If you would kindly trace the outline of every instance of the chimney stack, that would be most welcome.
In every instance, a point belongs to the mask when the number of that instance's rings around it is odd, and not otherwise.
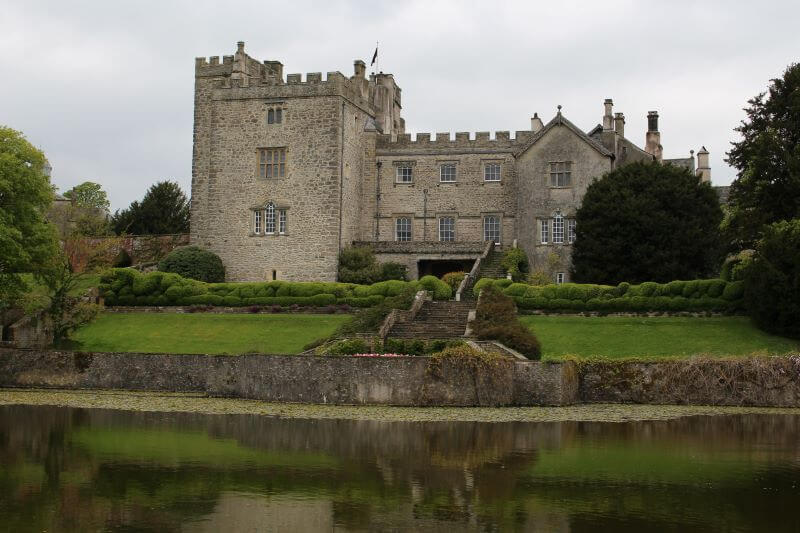
[[[354,76],[357,78],[365,78],[366,65],[364,61],[359,59],[354,61]]]
[[[655,160],[661,162],[663,148],[660,141],[660,133],[658,129],[658,120],[659,116],[657,111],[649,111],[647,116],[648,122],[648,130],[646,134],[645,151],[654,156]]]
[[[538,117],[538,113],[534,113],[534,115],[531,119],[531,129],[533,133],[537,133],[542,130],[543,126],[543,124],[542,120]]]
[[[613,131],[613,119],[612,115],[613,103],[612,99],[605,99],[604,104],[603,129],[603,131]]]
[[[624,137],[625,118],[623,113],[619,112],[614,114],[614,128],[616,132],[620,137]]]
[[[709,153],[704,145],[697,154],[697,160],[698,166],[696,174],[700,179],[701,182],[711,182],[711,171],[709,161]]]

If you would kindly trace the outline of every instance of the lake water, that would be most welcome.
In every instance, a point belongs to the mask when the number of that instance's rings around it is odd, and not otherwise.
[[[693,416],[674,420],[615,423],[550,422],[546,423],[400,422],[283,419],[252,415],[211,415],[3,405],[0,409],[0,531],[363,531],[368,530],[597,532],[800,531],[800,415]]]

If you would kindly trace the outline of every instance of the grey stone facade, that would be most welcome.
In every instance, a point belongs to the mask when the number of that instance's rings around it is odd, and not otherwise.
[[[351,78],[338,72],[283,75],[283,65],[276,61],[259,62],[245,54],[242,42],[234,56],[197,58],[195,70],[195,112],[191,228],[191,242],[217,252],[224,262],[229,280],[336,280],[338,251],[354,242],[379,243],[379,259],[404,261],[415,276],[419,260],[468,259],[480,255],[479,243],[487,239],[485,228],[497,222],[500,246],[521,245],[535,267],[548,263],[567,277],[571,252],[570,223],[590,182],[619,165],[642,160],[656,160],[688,167],[706,181],[711,178],[705,149],[698,153],[703,168],[695,170],[695,157],[663,160],[657,113],[649,112],[644,150],[625,137],[623,114],[612,115],[613,102],[606,100],[601,124],[585,134],[558,111],[546,125],[535,114],[530,130],[511,132],[445,133],[407,135],[401,113],[401,91],[391,74],[366,75],[364,62],[356,60]],[[284,170],[268,176],[262,165],[264,154],[276,151],[283,153]],[[439,219],[452,220],[455,242],[440,242]],[[409,225],[410,242],[396,242],[398,218]]]

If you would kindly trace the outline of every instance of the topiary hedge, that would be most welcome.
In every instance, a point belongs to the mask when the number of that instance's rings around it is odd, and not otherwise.
[[[369,285],[359,285],[342,283],[272,281],[268,282],[218,283],[207,283],[183,277],[175,273],[155,272],[143,274],[134,269],[120,268],[107,271],[101,278],[100,288],[106,304],[110,306],[123,305],[129,306],[146,305],[164,306],[181,305],[209,305],[234,307],[254,305],[307,306],[323,306],[335,304],[345,304],[355,307],[363,308],[376,306],[388,297],[394,297],[409,291],[423,289],[431,291],[435,299],[449,299],[452,293],[449,285],[429,275],[419,281],[408,282],[396,280],[385,281]]]
[[[663,284],[650,282],[634,285],[624,282],[616,286],[568,283],[538,286],[521,283],[513,283],[509,280],[483,278],[476,283],[473,289],[476,296],[487,286],[495,287],[513,298],[518,308],[526,310],[545,310],[555,312],[578,312],[589,311],[612,312],[738,312],[744,309],[744,290],[742,281],[728,282],[721,279],[674,281]]]
[[[541,350],[539,342],[535,335],[520,322],[517,315],[517,310],[513,298],[503,292],[500,287],[489,285],[481,293],[476,310],[476,316],[471,325],[474,333],[479,339],[487,339],[496,340],[532,359],[538,360],[541,356]]]
[[[221,259],[213,252],[194,246],[186,246],[175,249],[158,263],[158,270],[162,272],[174,273],[187,278],[210,283],[223,282],[225,277],[225,271]]]

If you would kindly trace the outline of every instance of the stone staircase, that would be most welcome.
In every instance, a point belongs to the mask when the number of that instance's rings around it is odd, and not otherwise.
[[[458,302],[454,301],[425,301],[422,307],[413,320],[409,321],[401,319],[394,324],[389,332],[388,337],[395,338],[443,339],[462,337],[465,332],[469,311],[474,308],[475,301]]]
[[[485,261],[482,262],[479,273],[478,278],[506,278],[506,270],[501,265],[503,254],[502,250],[495,249],[490,252]]]

